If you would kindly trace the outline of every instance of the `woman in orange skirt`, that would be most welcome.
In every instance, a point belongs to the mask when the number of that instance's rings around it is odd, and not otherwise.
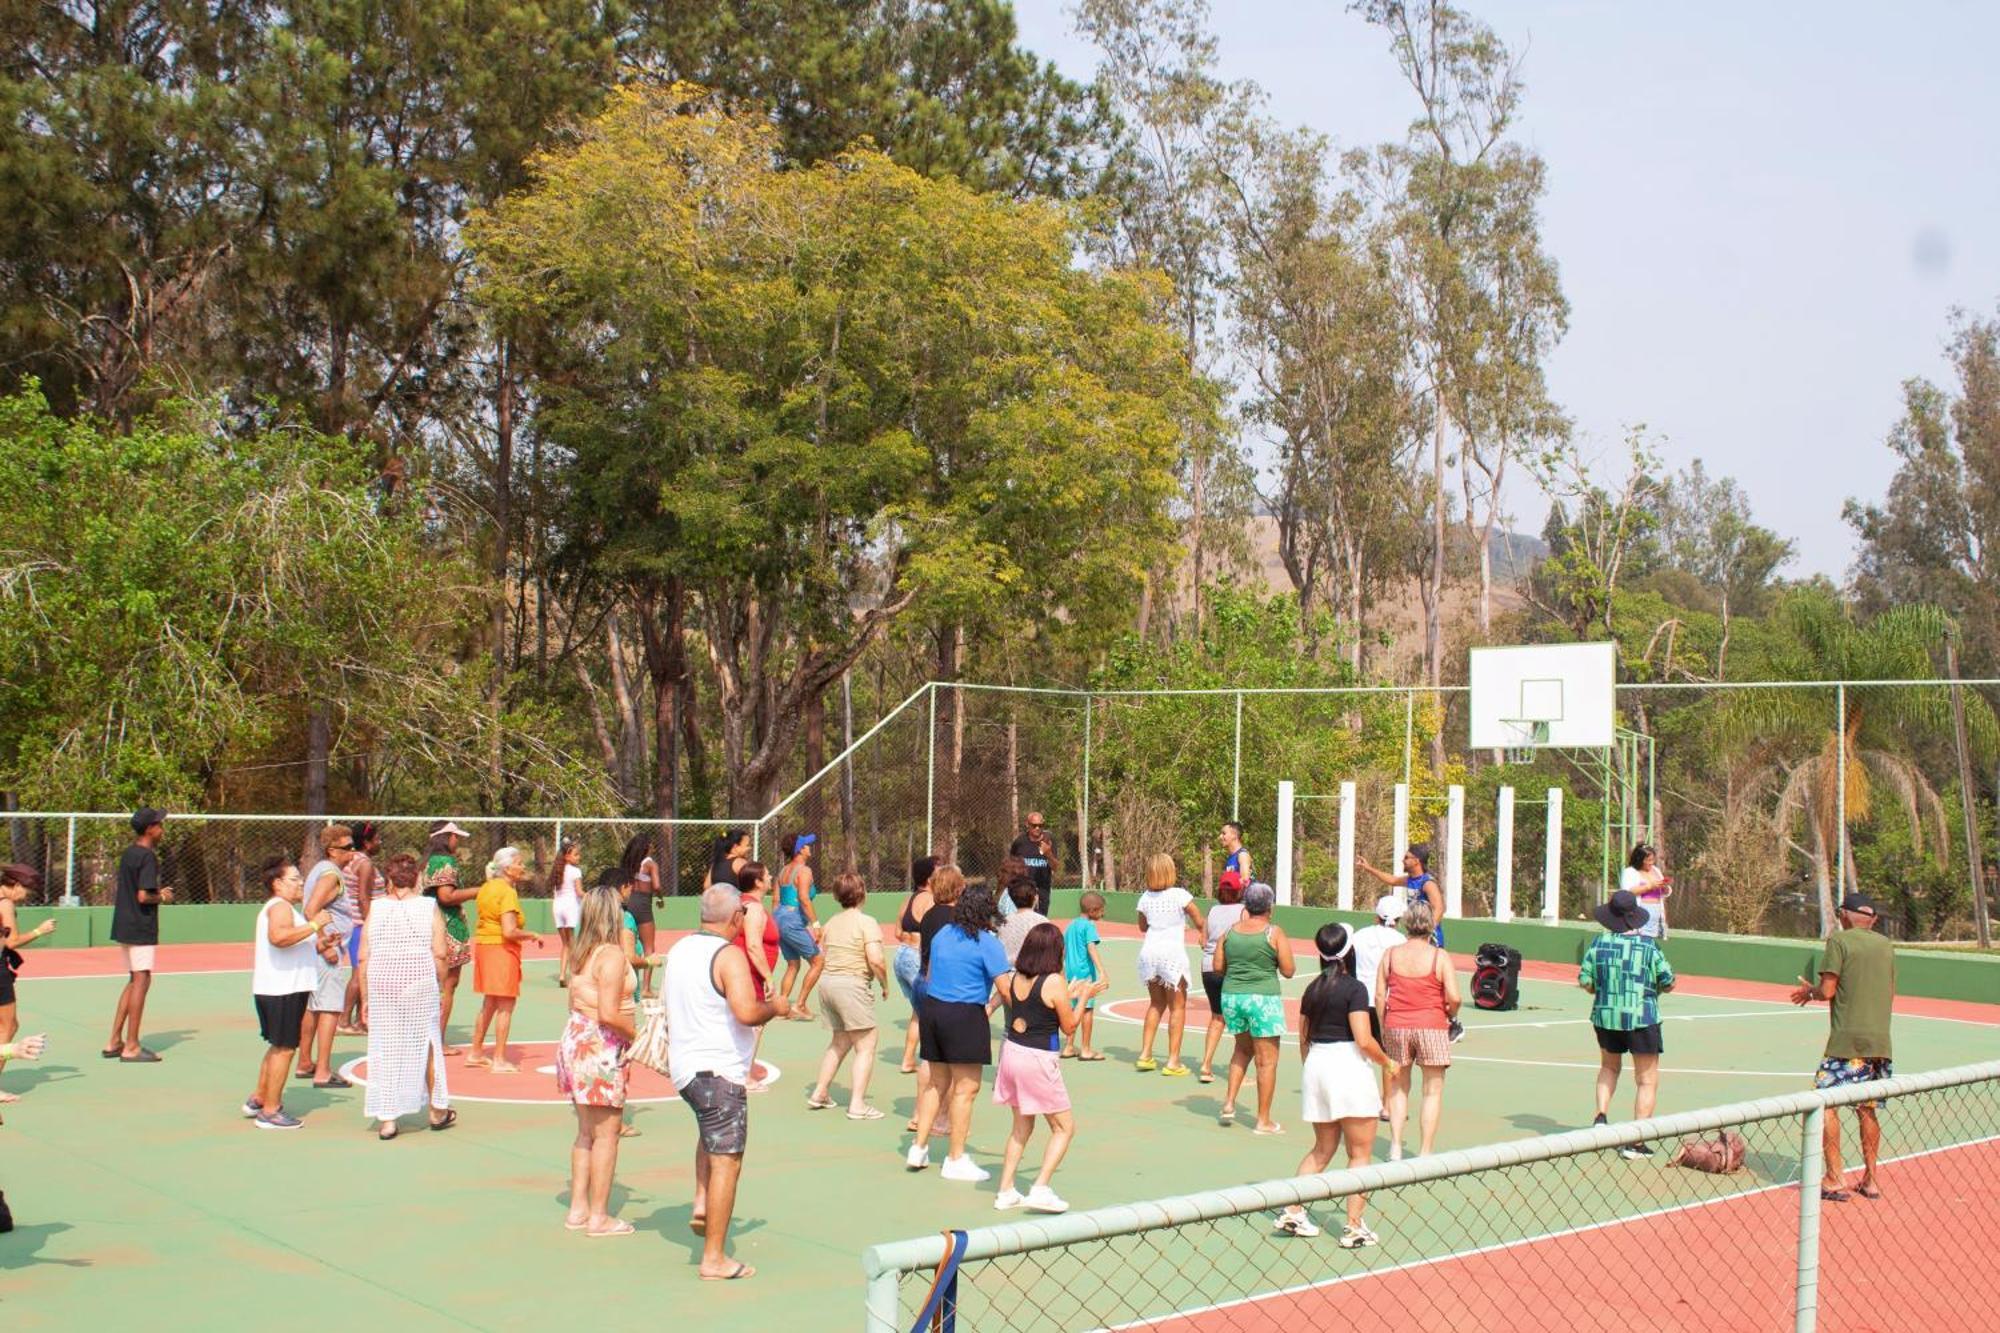
[[[512,1014],[521,989],[523,944],[541,945],[540,936],[523,928],[518,886],[526,878],[527,866],[520,848],[502,847],[487,866],[487,878],[476,896],[477,922],[473,936],[475,989],[483,998],[465,1063],[468,1067],[489,1067],[496,1073],[517,1072],[517,1066],[508,1061],[507,1043]],[[489,1060],[483,1049],[489,1024],[494,1033],[494,1056]]]

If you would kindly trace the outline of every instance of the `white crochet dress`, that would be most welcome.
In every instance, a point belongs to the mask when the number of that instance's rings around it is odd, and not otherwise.
[[[443,1110],[449,1103],[439,1030],[440,1002],[432,945],[436,900],[420,896],[402,899],[383,896],[372,905],[367,926],[369,1019],[365,1113],[370,1119],[387,1120],[420,1111],[427,1105]],[[427,1098],[424,1081],[427,1060],[433,1069],[433,1083]]]

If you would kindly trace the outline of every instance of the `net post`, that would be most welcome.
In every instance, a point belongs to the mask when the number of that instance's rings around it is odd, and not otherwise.
[[[1836,787],[1837,821],[1835,853],[1837,871],[1832,893],[1833,901],[1837,903],[1846,892],[1847,876],[1847,757],[1847,714],[1845,681],[1836,686]],[[1830,928],[1833,923],[1823,922],[1822,926]]]
[[[1503,922],[1512,920],[1511,900],[1514,842],[1514,787],[1503,784],[1498,790],[1497,805],[1494,920]]]
[[[1560,913],[1560,882],[1562,851],[1562,813],[1563,789],[1551,786],[1547,792],[1547,829],[1545,853],[1542,917],[1545,921],[1556,921]]]
[[[1799,1194],[1800,1198],[1794,1324],[1795,1333],[1812,1333],[1816,1326],[1821,1202],[1820,1181],[1824,1169],[1823,1136],[1826,1111],[1823,1104],[1815,1104],[1801,1118]]]
[[[1403,858],[1409,847],[1408,825],[1410,785],[1406,782],[1395,785],[1393,795],[1393,844],[1391,864],[1394,869],[1392,873],[1401,874]]]
[[[865,1330],[869,1333],[901,1333],[900,1290],[901,1272],[893,1267],[869,1276],[866,1288]]]
[[[62,906],[78,906],[80,901],[75,884],[76,821],[74,813],[67,818],[67,846],[65,862],[65,888]]]
[[[1403,751],[1403,787],[1406,791],[1412,779],[1413,746],[1414,742],[1413,721],[1415,691],[1411,690],[1405,693],[1405,709]],[[1402,849],[1400,834],[1397,855],[1399,866]]]
[[[1463,785],[1453,784],[1448,787],[1447,828],[1447,843],[1445,861],[1444,905],[1446,917],[1458,918],[1463,916],[1464,835],[1465,791]]]
[[[1293,826],[1295,806],[1295,785],[1291,780],[1279,781],[1277,792],[1277,823],[1275,836],[1274,861],[1276,900],[1279,905],[1290,906],[1293,901]]]
[[[1340,911],[1354,911],[1354,843],[1356,800],[1356,783],[1352,780],[1340,782],[1339,801],[1337,906]]]
[[[1081,889],[1088,890],[1091,886],[1090,812],[1093,723],[1095,707],[1095,694],[1085,697],[1084,716],[1082,794],[1080,809],[1079,847],[1081,871]]]
[[[1231,821],[1240,820],[1240,797],[1244,694],[1238,690],[1234,697],[1234,726]]]
[[[924,855],[934,855],[936,845],[934,833],[936,724],[937,720],[936,681],[931,681],[928,687],[928,725],[926,741],[926,806]]]

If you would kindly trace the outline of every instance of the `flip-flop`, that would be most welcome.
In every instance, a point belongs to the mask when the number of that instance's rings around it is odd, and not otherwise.
[[[638,1137],[642,1136],[642,1131],[635,1126],[629,1124],[625,1124],[620,1128],[619,1136],[621,1139]]]
[[[1844,1189],[1830,1190],[1822,1187],[1820,1194],[1821,1200],[1844,1203],[1851,1200],[1852,1194]]]
[[[701,1274],[701,1280],[708,1281],[731,1281],[748,1278],[754,1276],[756,1270],[751,1266],[738,1262],[734,1271],[724,1275],[715,1275]]]
[[[392,1141],[400,1135],[400,1127],[392,1124],[386,1132],[378,1131],[377,1135],[378,1141],[387,1142]]]
[[[1211,1084],[1215,1081],[1212,1073],[1208,1071],[1200,1071],[1197,1075],[1197,1081],[1202,1084]]]
[[[819,1099],[809,1096],[806,1102],[807,1109],[816,1111],[832,1108],[835,1104],[831,1098]]]
[[[592,1239],[625,1236],[634,1234],[636,1229],[630,1222],[618,1218],[611,1227],[605,1230],[587,1232],[587,1237]]]
[[[1225,1109],[1219,1113],[1218,1121],[1221,1126],[1232,1126],[1235,1122],[1236,1112],[1233,1107]]]
[[[441,1119],[429,1122],[428,1128],[433,1132],[441,1132],[449,1130],[457,1123],[458,1115],[455,1109],[447,1109]]]
[[[1169,1065],[1161,1069],[1161,1075],[1169,1077],[1178,1077],[1187,1076],[1191,1071],[1183,1065]]]
[[[700,1236],[706,1236],[706,1219],[691,1217],[688,1224],[690,1231],[694,1234]]]
[[[18,1095],[6,1092],[0,1092],[0,1105],[19,1103],[20,1099]]]
[[[566,1217],[564,1225],[566,1230],[573,1231],[582,1231],[588,1228],[588,1217],[580,1220],[571,1220]]]
[[[1873,1201],[1880,1200],[1882,1196],[1880,1190],[1864,1186],[1857,1186],[1853,1192],[1863,1199]]]
[[[1065,1050],[1060,1053],[1060,1059],[1074,1059],[1078,1058],[1078,1053],[1072,1050]]]
[[[1253,1128],[1253,1134],[1261,1136],[1274,1136],[1283,1134],[1285,1128],[1280,1124],[1274,1124],[1267,1128]]]
[[[105,1059],[119,1059],[122,1055],[122,1047],[115,1047],[107,1049],[100,1049],[100,1056]]]
[[[323,1090],[337,1090],[354,1086],[347,1080],[337,1075],[326,1081],[314,1081],[312,1087]]]
[[[849,1120],[858,1121],[872,1121],[884,1118],[884,1114],[878,1107],[866,1106],[859,1112],[850,1110],[846,1116]]]
[[[162,1057],[150,1050],[142,1048],[137,1054],[132,1056],[119,1055],[119,1061],[126,1063],[156,1063],[161,1062]]]
[[[1080,1062],[1101,1062],[1107,1059],[1106,1055],[1102,1053],[1092,1053],[1078,1056]]]

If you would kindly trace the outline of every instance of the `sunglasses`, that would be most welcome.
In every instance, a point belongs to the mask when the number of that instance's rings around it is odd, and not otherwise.
[[[350,841],[344,843],[331,845],[326,849],[330,851],[341,850],[350,850],[354,848],[356,844]]]

